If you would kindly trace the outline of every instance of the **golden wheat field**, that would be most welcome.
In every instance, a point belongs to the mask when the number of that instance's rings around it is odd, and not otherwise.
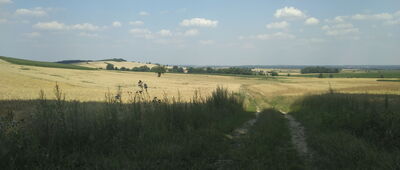
[[[175,98],[179,98],[183,101],[187,101],[191,99],[197,90],[203,96],[210,95],[213,90],[218,86],[222,86],[234,92],[241,92],[258,100],[261,107],[270,107],[275,105],[275,102],[287,103],[284,99],[297,98],[308,94],[323,93],[328,91],[330,87],[336,91],[348,93],[367,93],[390,94],[400,94],[400,86],[398,82],[380,82],[375,79],[359,78],[337,78],[329,79],[294,77],[282,77],[274,79],[267,79],[227,76],[188,74],[177,74],[167,73],[158,78],[155,73],[113,71],[103,70],[77,70],[28,66],[16,65],[0,60],[0,100],[21,99],[34,99],[38,98],[40,89],[45,91],[47,98],[53,98],[53,89],[57,81],[65,94],[67,100],[94,101],[105,101],[105,95],[108,91],[115,93],[119,86],[123,90],[122,98],[127,98],[129,92],[134,92],[138,90],[137,83],[140,79],[149,85],[148,92],[150,98],[156,97],[163,98],[166,96],[170,99]]]
[[[136,62],[125,62],[107,61],[94,61],[90,62],[82,62],[74,64],[77,65],[92,68],[97,68],[106,69],[107,63],[112,64],[116,67],[120,68],[123,67],[131,69],[135,67],[146,66],[150,68],[151,68],[157,65],[153,64],[148,64]]]

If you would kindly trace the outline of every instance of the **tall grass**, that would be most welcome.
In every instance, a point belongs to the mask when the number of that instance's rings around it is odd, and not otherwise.
[[[234,162],[226,167],[228,169],[306,169],[304,161],[298,154],[291,142],[291,138],[287,120],[284,117],[281,113],[275,110],[269,109],[260,113],[258,120],[253,127],[249,130],[249,134],[240,140],[240,145],[232,147],[239,147],[231,151],[229,155]]]
[[[400,96],[394,95],[347,94],[343,94],[332,92],[328,94],[310,96],[298,102],[292,106],[292,114],[306,127],[308,140],[310,146],[316,153],[314,165],[318,169],[400,169],[400,105]]]
[[[191,102],[185,103],[166,99],[161,102],[153,102],[140,95],[132,95],[122,96],[117,99],[113,97],[117,94],[106,93],[105,102],[90,102],[66,101],[62,91],[57,85],[53,92],[57,100],[47,100],[45,92],[40,92],[40,99],[31,101],[1,101],[0,105],[7,106],[7,114],[1,114],[0,145],[0,167],[7,169],[197,169],[212,168],[219,155],[228,149],[228,141],[222,135],[230,132],[252,116],[244,111],[242,99],[222,88],[217,88],[211,96],[204,98],[194,97]],[[16,106],[24,106],[28,107],[28,103],[33,104],[34,109],[29,109],[29,115],[23,114],[24,120],[15,118]]]

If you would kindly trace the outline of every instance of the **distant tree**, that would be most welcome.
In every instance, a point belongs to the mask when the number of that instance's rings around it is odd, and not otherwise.
[[[271,76],[278,76],[279,74],[275,71],[271,71]]]
[[[109,70],[114,70],[114,65],[109,63],[107,63],[106,69]]]
[[[114,70],[119,70],[119,68],[118,67],[114,67]]]
[[[150,70],[150,68],[145,65],[144,66],[136,67],[135,67],[131,69],[132,71],[145,72],[149,72]]]
[[[172,69],[169,70],[169,72],[179,73],[183,73],[184,71],[184,69],[182,67],[174,66],[173,65]]]
[[[334,77],[333,74],[329,74],[329,78],[333,78]]]
[[[384,75],[382,74],[381,73],[380,78],[384,78]]]
[[[123,71],[127,71],[130,70],[125,67],[121,67],[120,70]]]
[[[163,66],[155,66],[151,68],[151,71],[157,73],[158,77],[161,77],[161,73],[162,74],[166,72],[166,68]]]
[[[287,75],[288,77],[292,75],[290,74],[289,72]]]
[[[323,74],[321,72],[318,76],[318,78],[323,78]]]

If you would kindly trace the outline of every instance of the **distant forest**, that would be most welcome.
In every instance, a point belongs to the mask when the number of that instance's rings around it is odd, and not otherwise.
[[[302,74],[311,73],[338,73],[342,70],[338,68],[334,68],[322,67],[316,66],[318,67],[306,67],[302,69],[301,68],[301,72]]]

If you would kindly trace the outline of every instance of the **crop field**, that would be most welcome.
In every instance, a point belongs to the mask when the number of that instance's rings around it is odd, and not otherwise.
[[[116,67],[120,68],[123,67],[131,69],[134,67],[138,67],[146,65],[147,67],[151,68],[157,65],[153,64],[148,64],[136,62],[125,62],[107,61],[93,61],[91,62],[85,62],[75,63],[74,65],[86,67],[91,68],[97,68],[106,69],[107,64],[112,64]]]
[[[52,68],[18,65],[12,64],[0,59],[0,100],[23,99],[36,99],[40,90],[43,90],[47,94],[52,94],[54,85],[58,83],[62,88],[66,94],[67,100],[93,101],[104,101],[106,92],[114,92],[120,87],[122,91],[122,97],[126,99],[132,93],[139,90],[136,84],[140,79],[149,85],[147,96],[150,100],[154,97],[162,98],[166,97],[172,99],[184,101],[189,101],[195,93],[200,96],[206,97],[218,86],[222,86],[234,92],[240,92],[253,98],[258,102],[257,104],[264,108],[273,107],[281,105],[287,105],[294,99],[310,94],[318,94],[326,92],[330,89],[340,92],[347,93],[393,94],[400,94],[400,84],[396,81],[376,81],[382,79],[370,78],[325,78],[293,77],[262,78],[258,77],[246,77],[192,74],[177,74],[167,73],[158,78],[155,73],[130,72],[99,70],[83,70]]]

